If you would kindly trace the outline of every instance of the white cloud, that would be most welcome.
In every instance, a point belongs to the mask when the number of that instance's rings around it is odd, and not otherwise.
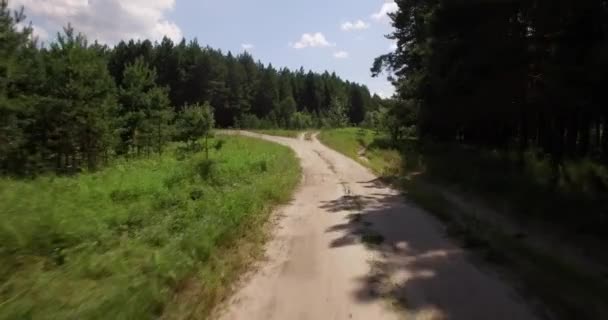
[[[245,44],[241,44],[241,47],[245,50],[250,50],[254,48],[254,45],[249,43],[243,43]]]
[[[103,43],[113,44],[121,40],[136,39],[143,39],[160,40],[164,35],[174,40],[182,39],[182,33],[179,27],[167,18],[166,13],[174,8],[176,0],[131,0],[127,1],[117,0],[12,0],[10,5],[16,8],[24,6],[26,15],[42,23],[47,30],[60,30],[70,22],[77,32],[83,32],[91,41],[97,40]]]
[[[354,22],[347,21],[349,22],[346,22],[341,25],[341,29],[344,31],[363,30],[367,29],[371,26],[367,23],[362,20],[358,20]]]
[[[338,51],[333,54],[333,56],[337,59],[345,59],[349,57],[349,53],[345,51]]]
[[[390,13],[396,12],[398,9],[398,5],[392,0],[388,1],[386,1],[382,6],[379,12],[375,13],[371,15],[372,19],[379,21],[383,20],[388,17],[386,16]]]
[[[294,43],[290,43],[290,46],[296,49],[301,49],[309,47],[328,47],[335,46],[335,44],[330,43],[321,32],[318,32],[313,34],[305,33],[301,36],[301,38],[298,42]]]

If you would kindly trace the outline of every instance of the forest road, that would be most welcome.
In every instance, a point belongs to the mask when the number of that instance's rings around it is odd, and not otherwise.
[[[399,192],[380,183],[375,175],[356,162],[323,145],[314,137],[310,140],[269,136],[242,131],[234,131],[230,134],[239,134],[264,139],[291,147],[300,159],[304,178],[289,204],[277,209],[271,239],[266,246],[266,257],[240,281],[233,296],[217,309],[214,317],[224,320],[355,319],[408,319],[519,320],[536,318],[520,297],[496,275],[479,269],[466,259],[465,252],[446,238],[443,226],[431,216],[406,200]]]

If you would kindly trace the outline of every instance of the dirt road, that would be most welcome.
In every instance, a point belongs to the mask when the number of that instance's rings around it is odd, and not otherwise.
[[[272,239],[267,246],[267,257],[254,272],[245,277],[235,295],[218,311],[220,319],[276,320],[301,319],[461,319],[467,320],[534,319],[533,315],[509,287],[492,275],[481,271],[468,261],[461,250],[447,239],[441,225],[430,216],[406,201],[398,192],[379,183],[376,177],[358,163],[324,146],[315,139],[310,141],[243,133],[283,144],[292,148],[300,157],[304,178],[291,203],[277,211],[278,218]]]

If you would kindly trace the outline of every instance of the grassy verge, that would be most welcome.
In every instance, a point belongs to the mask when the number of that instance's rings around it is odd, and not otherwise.
[[[272,129],[267,129],[269,130],[250,130],[250,131],[262,134],[292,138],[296,138],[303,132],[299,130]]]
[[[504,271],[508,278],[521,285],[529,294],[548,308],[552,317],[559,319],[602,319],[608,317],[608,286],[605,275],[591,274],[573,266],[557,255],[536,249],[515,235],[506,233],[501,226],[488,220],[481,220],[475,215],[462,209],[443,195],[437,185],[444,183],[458,183],[468,191],[476,191],[485,199],[500,199],[497,203],[513,202],[520,205],[531,196],[540,197],[529,201],[534,211],[553,206],[552,198],[541,197],[532,184],[514,178],[509,167],[497,167],[498,163],[491,163],[455,152],[433,152],[422,153],[404,143],[398,152],[385,142],[385,138],[367,130],[350,128],[324,131],[319,138],[326,145],[356,160],[392,182],[406,193],[407,197],[444,222],[449,235],[485,261]],[[543,176],[541,163],[536,162],[537,174],[530,175],[538,180]],[[366,159],[361,158],[361,150],[365,150]],[[488,190],[493,190],[492,196],[488,197]],[[554,203],[563,204],[563,199]],[[570,171],[574,170],[575,166],[570,166]],[[415,168],[418,174],[412,174]],[[531,194],[524,196],[525,191]],[[514,195],[522,195],[519,199]]]
[[[211,308],[226,295],[231,283],[249,260],[257,254],[264,237],[263,226],[272,205],[288,200],[300,177],[299,165],[292,151],[282,146],[243,137],[222,137],[223,147],[211,154],[212,162],[206,161],[203,154],[180,154],[175,148],[161,157],[117,163],[104,171],[72,177],[46,177],[28,181],[0,179],[0,284],[0,319],[129,319],[205,317]]]
[[[331,148],[344,154],[370,168],[376,173],[385,176],[400,174],[402,159],[399,151],[391,146],[388,138],[371,130],[358,128],[342,128],[336,129],[325,130],[320,133],[318,137],[321,142]]]

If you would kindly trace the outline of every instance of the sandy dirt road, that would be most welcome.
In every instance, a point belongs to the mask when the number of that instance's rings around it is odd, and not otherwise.
[[[293,139],[240,132],[240,134],[257,137],[289,146],[298,154],[303,170],[303,180],[291,203],[276,211],[277,222],[266,250],[267,258],[239,284],[234,296],[218,309],[217,314],[221,320],[356,319],[434,319],[494,320],[535,319],[520,297],[495,276],[481,271],[468,261],[461,249],[446,239],[442,226],[433,218],[405,200],[398,192],[379,183],[374,175],[358,163],[326,147],[316,140]]]

